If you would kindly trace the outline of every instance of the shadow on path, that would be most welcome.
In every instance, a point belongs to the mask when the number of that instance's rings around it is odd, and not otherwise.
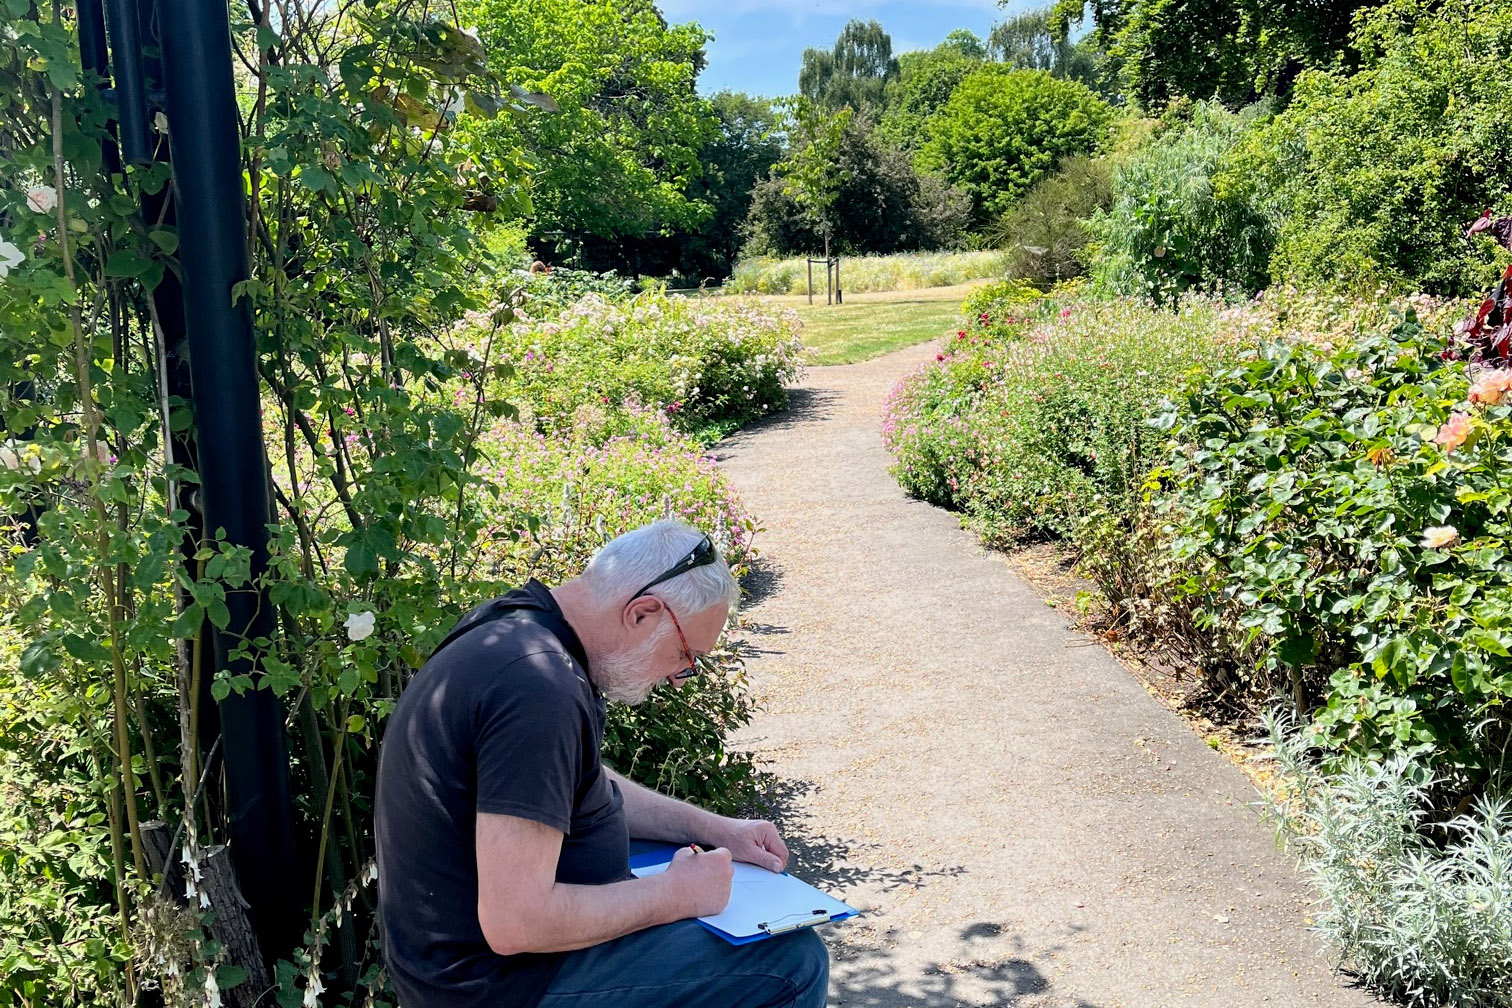
[[[864,886],[870,890],[884,892],[904,887],[919,888],[933,879],[963,875],[967,869],[958,865],[927,867],[917,864],[902,868],[878,865],[868,855],[883,850],[880,844],[856,841],[833,835],[819,835],[811,829],[811,820],[799,813],[806,796],[816,789],[810,781],[770,777],[766,786],[765,803],[768,816],[780,824],[794,865],[801,865],[803,879],[826,890],[847,890]]]
[[[1053,996],[1052,985],[1034,961],[1021,935],[1007,937],[1008,955],[972,957],[972,944],[991,939],[1002,945],[1004,929],[1000,924],[985,921],[972,924],[959,933],[966,959],[948,963],[929,962],[903,976],[897,971],[887,950],[832,948],[836,995],[829,1002],[836,1008],[957,1008],[964,1005],[1003,1006],[1031,1006],[1053,1005],[1057,1008],[1098,1008],[1090,1001]]]
[[[728,457],[729,450],[733,445],[745,442],[760,435],[829,420],[834,416],[834,408],[841,398],[840,392],[829,389],[799,387],[790,390],[788,405],[778,412],[747,426],[715,446],[711,451],[714,458],[721,461]]]
[[[757,606],[782,588],[784,579],[783,569],[768,557],[758,556],[751,564],[741,581],[742,595],[741,608]]]

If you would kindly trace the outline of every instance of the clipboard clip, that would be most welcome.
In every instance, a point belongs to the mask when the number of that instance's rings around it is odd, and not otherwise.
[[[806,914],[791,914],[772,922],[761,922],[757,924],[758,929],[769,935],[776,935],[827,922],[830,918],[829,913],[822,909],[815,909]]]

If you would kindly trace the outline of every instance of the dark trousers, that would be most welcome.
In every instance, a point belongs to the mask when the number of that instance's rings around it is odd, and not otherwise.
[[[568,953],[560,970],[539,1005],[544,1008],[825,1008],[830,955],[819,935],[811,928],[739,946],[729,944],[692,919],[643,930],[596,946]]]

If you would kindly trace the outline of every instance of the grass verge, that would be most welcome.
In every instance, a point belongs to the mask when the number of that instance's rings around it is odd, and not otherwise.
[[[802,340],[816,351],[815,363],[820,365],[854,363],[935,338],[955,329],[962,299],[976,283],[922,290],[848,295],[843,305],[807,305],[806,298],[799,296],[768,296],[761,300],[795,307],[804,324]]]

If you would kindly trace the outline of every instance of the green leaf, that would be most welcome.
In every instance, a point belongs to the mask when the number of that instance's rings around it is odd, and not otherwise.
[[[111,661],[112,655],[111,650],[98,641],[73,634],[65,634],[60,639],[65,650],[72,656],[81,661],[93,663],[106,663]]]
[[[364,541],[353,542],[348,548],[344,560],[344,565],[348,572],[357,577],[362,577],[377,574],[379,570],[379,560],[377,555],[369,544]]]
[[[107,277],[138,278],[144,276],[152,270],[154,264],[135,250],[130,248],[117,250],[110,255],[106,262],[105,273]]]
[[[168,632],[170,637],[176,639],[187,639],[195,636],[203,625],[205,617],[203,607],[192,605],[181,611],[171,625]]]
[[[228,964],[217,967],[215,975],[217,986],[223,990],[234,987],[247,981],[249,974],[247,970],[238,966]]]
[[[333,187],[335,182],[334,178],[320,166],[307,166],[299,170],[298,179],[302,185],[315,192],[323,192]]]
[[[53,650],[53,640],[45,637],[32,642],[24,649],[19,660],[20,672],[29,678],[36,678],[48,671],[56,665],[56,657]]]
[[[179,237],[175,231],[164,228],[159,228],[149,231],[148,235],[150,239],[164,254],[171,255],[177,251],[179,244]]]

